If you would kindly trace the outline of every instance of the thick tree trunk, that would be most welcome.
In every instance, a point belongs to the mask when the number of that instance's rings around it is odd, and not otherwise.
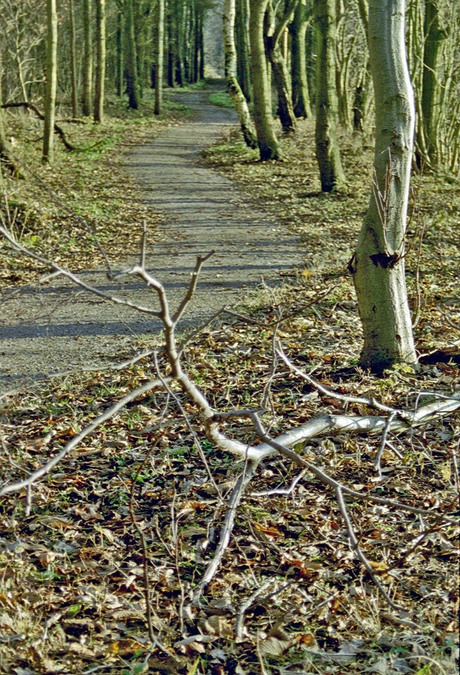
[[[297,118],[308,118],[312,117],[307,77],[306,35],[307,25],[307,13],[306,0],[300,0],[296,8],[293,20],[290,27],[292,42],[292,65],[291,69],[292,89],[292,97],[294,113]]]
[[[47,0],[47,30],[46,53],[46,85],[45,98],[44,121],[44,132],[42,161],[49,164],[53,159],[54,137],[55,111],[57,80],[57,23],[56,0]]]
[[[377,372],[398,362],[417,363],[405,282],[404,249],[413,143],[415,112],[413,96],[406,59],[405,42],[404,0],[369,0],[369,38],[370,60],[375,92],[376,131],[374,164],[375,170],[374,187],[355,253],[349,267],[353,274],[364,335],[364,344],[361,356],[361,364]]]
[[[84,116],[90,116],[92,109],[93,66],[92,39],[92,5],[91,0],[83,0],[82,10],[83,8],[82,17],[84,36],[83,76],[82,95],[82,112]]]
[[[157,115],[161,114],[162,108],[163,75],[164,47],[164,0],[158,0],[157,8],[156,35],[156,45],[155,72],[156,76],[155,81],[155,95],[154,114]]]
[[[250,7],[250,32],[251,68],[253,87],[254,120],[260,156],[261,161],[280,158],[279,146],[273,128],[273,119],[271,109],[271,98],[265,53],[264,36],[264,17],[267,6],[269,0],[251,0]]]
[[[103,121],[104,107],[104,99],[106,60],[106,21],[105,0],[96,0],[96,62],[95,85],[94,114],[94,121],[99,123]]]
[[[235,0],[225,0],[224,4],[223,21],[224,44],[225,56],[225,74],[227,91],[232,98],[237,112],[243,137],[247,145],[252,148],[257,148],[257,140],[251,119],[246,99],[237,80],[236,69],[236,65],[237,59],[234,33],[236,9]]]
[[[335,48],[336,30],[336,15],[335,0],[314,0],[313,4],[315,21],[317,50],[316,67],[316,155],[319,167],[322,190],[327,193],[346,183],[342,167],[337,136],[338,104],[336,85]]]

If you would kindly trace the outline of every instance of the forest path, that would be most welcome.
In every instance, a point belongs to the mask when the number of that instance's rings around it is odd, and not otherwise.
[[[208,104],[209,89],[190,93],[173,93],[174,99],[194,109],[193,117],[183,124],[166,129],[153,139],[134,149],[126,158],[126,170],[140,187],[144,198],[154,211],[165,213],[165,224],[153,233],[156,242],[149,244],[146,268],[164,284],[173,309],[178,305],[188,285],[197,254],[205,254],[214,249],[217,253],[205,264],[196,293],[181,322],[182,329],[200,324],[225,305],[230,307],[241,301],[246,290],[258,284],[262,278],[269,283],[276,282],[282,273],[302,263],[299,239],[247,200],[229,179],[200,163],[200,151],[224,135],[236,122],[235,111]],[[137,336],[159,332],[158,320],[124,307],[111,305],[61,280],[46,287],[28,291],[2,305],[0,320],[0,386],[3,391],[58,371],[75,369],[114,362],[116,351],[128,351]],[[157,301],[139,281],[129,276],[119,282],[108,281],[105,270],[92,270],[80,274],[84,280],[109,293],[116,294],[143,304]],[[134,263],[139,236],[137,231],[133,236],[133,249],[127,257],[129,263]]]

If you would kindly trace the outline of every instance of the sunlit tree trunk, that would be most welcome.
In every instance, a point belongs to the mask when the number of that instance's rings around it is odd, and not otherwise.
[[[238,82],[236,72],[236,63],[237,59],[234,33],[236,9],[235,0],[225,0],[224,5],[223,22],[225,61],[225,74],[227,90],[233,101],[238,114],[240,125],[244,140],[249,147],[253,148],[257,147],[257,140],[253,127],[246,99]]]
[[[94,121],[99,123],[103,121],[104,107],[105,73],[106,67],[106,23],[105,0],[96,0],[96,61],[95,84],[94,115]]]
[[[292,97],[294,113],[296,117],[310,118],[312,114],[308,87],[307,72],[306,37],[307,25],[307,9],[306,0],[300,0],[296,8],[293,20],[290,26],[290,30],[292,42],[292,63],[291,68],[292,90]]]
[[[46,51],[46,84],[44,114],[44,131],[42,161],[49,164],[53,159],[54,137],[55,112],[57,80],[57,23],[56,0],[47,0],[47,28]]]
[[[154,114],[158,115],[161,114],[162,108],[163,75],[164,65],[164,0],[158,0],[157,8],[156,27],[156,43],[155,76],[155,95]]]
[[[425,0],[424,33],[423,72],[421,106],[422,118],[421,122],[423,126],[427,155],[426,159],[431,163],[436,164],[437,143],[436,134],[437,121],[439,116],[440,90],[440,84],[437,70],[439,54],[442,43],[446,36],[445,32],[441,28],[439,19],[438,0]]]
[[[256,130],[258,146],[261,160],[280,159],[279,145],[274,132],[271,105],[271,95],[267,70],[267,63],[265,54],[264,35],[264,18],[268,0],[250,0],[250,33],[251,67],[253,86],[254,121]]]
[[[76,38],[75,19],[74,4],[73,0],[69,0],[69,13],[70,35],[70,52],[71,74],[71,89],[72,111],[73,118],[78,116],[78,102],[77,79],[76,45]]]
[[[417,360],[414,345],[405,279],[404,251],[413,143],[415,112],[413,94],[406,60],[405,39],[404,0],[369,0],[369,42],[371,70],[374,83],[375,97],[376,130],[374,164],[375,172],[374,185],[369,207],[361,231],[356,251],[350,265],[354,279],[364,336],[361,364],[378,372],[399,362],[415,364]]]
[[[249,34],[249,17],[250,11],[249,4],[249,0],[236,0],[235,36],[235,40],[237,55],[237,78],[247,102],[252,99],[252,87],[250,71],[250,57]]]
[[[92,111],[92,98],[93,76],[92,29],[92,5],[91,0],[83,0],[82,7],[82,16],[84,36],[83,76],[82,91],[82,111],[84,116],[90,116]]]
[[[316,153],[320,174],[321,184],[323,192],[329,192],[344,184],[345,178],[342,167],[337,135],[338,111],[338,102],[336,84],[335,50],[336,28],[336,11],[335,0],[314,0],[313,4],[316,34],[317,51],[316,62]]]
[[[271,26],[265,39],[265,44],[267,56],[271,65],[274,83],[278,94],[278,111],[282,127],[284,132],[291,132],[295,130],[296,126],[296,119],[293,108],[289,74],[285,57],[283,52],[282,43],[286,31],[286,27],[293,17],[296,6],[299,0],[289,0],[283,14],[277,21],[274,14],[271,22]]]

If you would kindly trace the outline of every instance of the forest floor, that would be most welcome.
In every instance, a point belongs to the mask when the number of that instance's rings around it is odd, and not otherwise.
[[[360,563],[349,541],[335,493],[309,471],[303,473],[284,457],[273,456],[261,466],[237,510],[235,526],[222,563],[196,605],[190,600],[215,553],[231,490],[245,465],[215,449],[205,438],[196,410],[172,384],[169,393],[158,389],[141,394],[91,432],[49,475],[28,489],[0,498],[0,672],[30,675],[37,673],[144,673],[223,674],[404,673],[452,675],[458,671],[458,527],[453,523],[459,494],[459,419],[451,414],[385,438],[379,472],[374,463],[382,443],[382,434],[328,434],[295,446],[296,453],[363,496],[346,498],[361,548],[372,564],[374,580]],[[313,151],[313,127],[309,120],[301,122],[296,135],[282,139],[284,161],[263,163],[232,133],[204,152],[201,165],[223,173],[256,207],[304,241],[307,260],[278,287],[263,286],[246,297],[235,315],[220,318],[192,337],[183,352],[183,366],[217,411],[261,406],[269,411],[262,417],[272,436],[324,414],[381,415],[364,396],[405,411],[458,391],[459,298],[457,265],[460,200],[458,185],[447,176],[415,176],[407,259],[408,281],[421,369],[395,368],[380,379],[358,368],[359,326],[351,281],[346,271],[369,195],[371,151],[360,139],[342,139],[348,184],[346,192],[321,195]],[[102,244],[110,243],[116,266],[132,248],[132,234],[125,225],[149,220],[154,237],[168,222],[152,205],[143,205],[131,174],[122,166],[127,150],[150,140],[153,120],[144,112],[118,123],[109,118],[103,130],[113,140],[87,157],[58,156],[60,171],[52,180],[61,204],[44,206],[43,188],[29,183],[27,205],[20,185],[8,201],[14,210],[14,229],[21,242],[73,268],[88,269],[102,260],[90,234],[84,236],[75,212],[95,227]],[[2,483],[22,479],[52,457],[114,403],[156,376],[151,356],[128,367],[63,375],[0,399]],[[2,248],[3,280],[10,290],[36,281],[44,269]],[[246,443],[257,443],[252,425],[232,419],[223,423],[226,433]],[[285,369],[273,351],[277,338],[293,363],[310,374],[322,389]],[[110,357],[129,358],[135,349],[151,348],[156,341],[147,335],[119,344]],[[187,119],[188,111],[176,102],[174,115]],[[397,501],[399,506],[372,503],[373,497]],[[88,130],[77,130],[82,144],[88,141]],[[157,130],[171,123],[170,111]],[[375,577],[395,606],[376,587]],[[45,168],[35,173],[43,181]]]

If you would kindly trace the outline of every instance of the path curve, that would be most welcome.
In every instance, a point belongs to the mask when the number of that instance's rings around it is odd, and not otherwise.
[[[225,305],[233,306],[242,299],[245,290],[256,285],[262,278],[274,283],[282,273],[300,264],[302,259],[299,240],[260,209],[250,203],[226,177],[200,164],[200,151],[226,134],[236,121],[234,111],[208,104],[209,91],[200,92],[175,94],[177,100],[193,107],[195,111],[191,121],[164,130],[154,139],[137,148],[127,157],[126,168],[140,187],[145,200],[156,211],[165,213],[165,224],[160,229],[158,241],[150,246],[147,261],[148,269],[165,285],[173,308],[179,303],[187,286],[197,256],[213,249],[217,252],[206,264],[195,296],[182,321],[182,327],[199,324]],[[3,391],[54,372],[110,362],[121,347],[125,353],[135,336],[158,331],[160,325],[149,317],[125,308],[114,307],[62,281],[36,291],[29,291],[17,299],[3,303],[0,321],[0,386]],[[82,273],[83,279],[105,290],[144,304],[153,298],[136,280],[129,278],[120,285],[107,280],[104,270]],[[128,262],[133,262],[138,233],[131,256]]]

